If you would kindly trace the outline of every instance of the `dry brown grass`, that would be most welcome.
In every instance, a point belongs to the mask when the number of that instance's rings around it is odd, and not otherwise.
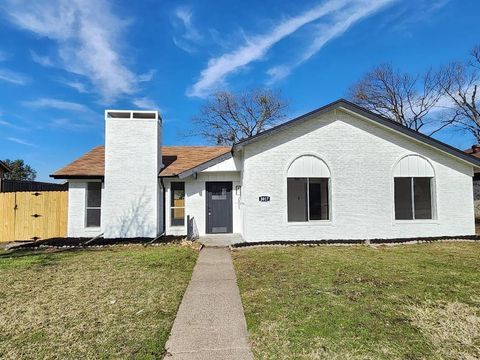
[[[88,250],[68,252],[57,252],[0,254],[0,307],[2,311],[0,318],[0,357],[11,359],[28,359],[49,358],[53,359],[146,358],[160,358],[179,303],[190,278],[197,252],[186,246],[170,245],[160,247],[129,246],[98,250]]]
[[[429,301],[423,304],[410,306],[407,314],[411,319],[413,324],[418,327],[435,348],[435,352],[439,358],[446,359],[469,360],[480,359],[480,316],[478,308],[470,305],[458,302]]]

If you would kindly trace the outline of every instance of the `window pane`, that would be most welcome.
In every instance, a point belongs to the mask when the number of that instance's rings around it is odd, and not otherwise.
[[[183,207],[185,206],[184,191],[179,190],[175,190],[173,193],[173,200],[172,207]]]
[[[415,215],[415,219],[432,219],[431,193],[431,178],[419,178],[414,178],[414,193]]]
[[[310,178],[309,181],[309,216],[310,220],[328,220],[329,216],[328,191],[328,179],[324,178]]]
[[[174,226],[182,226],[184,225],[185,213],[185,209],[183,208],[172,208],[171,211],[171,225]]]
[[[404,220],[413,219],[412,204],[412,191],[411,184],[412,178],[404,178],[394,178],[394,186],[395,215],[395,219],[400,220]]]
[[[86,227],[100,227],[101,210],[99,209],[87,209],[86,212]]]
[[[87,186],[87,207],[101,207],[101,188],[102,184],[99,182],[89,182]]]
[[[288,217],[288,221],[307,221],[307,198],[306,194],[307,188],[307,178],[287,178],[287,195]]]
[[[182,182],[172,182],[171,185],[171,222],[170,220],[172,226],[183,226],[185,218],[185,184]]]

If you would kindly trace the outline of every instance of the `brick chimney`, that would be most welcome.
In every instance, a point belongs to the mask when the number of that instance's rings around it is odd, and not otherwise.
[[[161,198],[158,176],[162,164],[161,147],[161,120],[157,111],[108,110],[105,113],[105,171],[102,221],[105,238],[157,237],[162,227],[160,223]]]

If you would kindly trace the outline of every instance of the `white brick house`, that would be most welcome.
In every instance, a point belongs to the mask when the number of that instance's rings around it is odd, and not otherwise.
[[[159,235],[185,235],[189,231],[203,235],[207,233],[238,233],[246,242],[338,239],[384,239],[471,235],[475,234],[472,178],[475,168],[480,167],[480,160],[448,145],[408,129],[399,124],[376,115],[344,100],[340,100],[228,147],[168,147],[161,144],[161,120],[156,112],[106,111],[106,144],[91,151],[51,176],[69,180],[69,218],[68,235],[72,237],[89,237],[102,234],[106,237],[155,237]]]

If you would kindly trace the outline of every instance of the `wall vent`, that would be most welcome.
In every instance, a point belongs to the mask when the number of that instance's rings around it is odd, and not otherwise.
[[[105,118],[116,119],[156,119],[154,120],[161,119],[158,112],[159,111],[140,111],[120,110],[105,110]]]

